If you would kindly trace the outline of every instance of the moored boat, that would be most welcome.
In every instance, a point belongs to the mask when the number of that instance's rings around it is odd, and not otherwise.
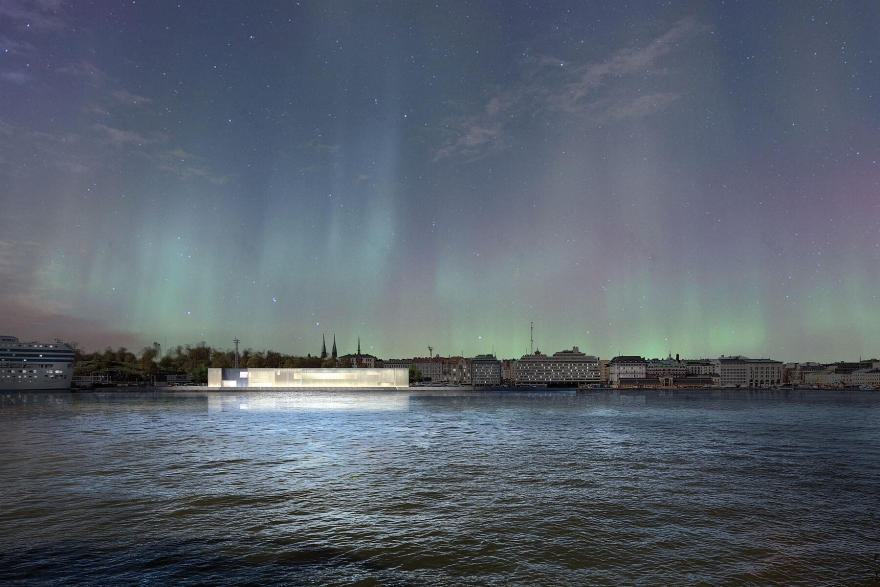
[[[13,336],[0,336],[0,391],[53,390],[62,390],[70,388],[73,372],[74,350],[68,345],[59,340],[51,343],[35,342],[23,342]]]

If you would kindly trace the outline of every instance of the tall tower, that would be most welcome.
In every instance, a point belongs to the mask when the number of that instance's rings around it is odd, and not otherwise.
[[[357,341],[357,356],[359,356],[361,355],[361,351],[360,340],[359,335]]]
[[[335,332],[333,338],[332,353],[332,357],[334,360],[337,359],[337,347],[335,337]]]
[[[326,343],[325,339],[325,335],[322,333],[322,342],[321,359],[326,359],[327,357]]]
[[[234,338],[233,341],[235,345],[234,368],[237,369],[239,368],[239,345],[240,341],[238,338]]]

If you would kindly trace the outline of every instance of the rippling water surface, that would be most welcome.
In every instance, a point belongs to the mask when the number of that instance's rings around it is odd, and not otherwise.
[[[880,394],[831,393],[511,394],[426,392],[372,392],[0,394],[0,582],[101,583],[479,584],[768,583],[880,584]]]

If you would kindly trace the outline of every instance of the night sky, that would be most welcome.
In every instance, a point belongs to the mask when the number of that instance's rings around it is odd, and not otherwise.
[[[245,347],[303,354],[320,352],[321,333],[336,334],[341,353],[352,352],[360,335],[364,351],[386,358],[434,353],[518,357],[529,349],[529,321],[535,321],[535,342],[545,353],[572,347],[607,358],[619,354],[706,356],[742,354],[789,360],[835,360],[880,355],[880,10],[876,2],[348,2],[218,2],[2,0],[0,8],[0,332],[28,339],[65,338],[85,348],[206,343],[228,349],[237,335]]]

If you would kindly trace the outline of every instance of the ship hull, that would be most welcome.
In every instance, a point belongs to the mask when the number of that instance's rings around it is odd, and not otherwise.
[[[55,391],[71,389],[71,381],[72,377],[69,375],[65,377],[60,376],[53,379],[47,379],[43,380],[37,379],[0,379],[0,391],[31,391],[50,390]]]

